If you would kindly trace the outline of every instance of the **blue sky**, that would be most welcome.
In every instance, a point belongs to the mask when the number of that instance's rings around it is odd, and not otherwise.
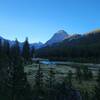
[[[27,37],[29,38],[29,42],[37,42],[41,41],[44,42],[48,40],[56,31],[64,29],[66,31],[71,34],[76,33],[84,33],[95,29],[99,29],[100,27],[100,0],[0,0],[0,36],[2,36],[5,38],[13,40],[17,37],[19,41],[24,41],[26,36]]]

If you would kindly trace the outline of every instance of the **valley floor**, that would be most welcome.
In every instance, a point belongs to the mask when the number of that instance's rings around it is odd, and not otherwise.
[[[96,79],[98,71],[100,67],[100,64],[91,64],[83,63],[85,64],[81,63],[68,63],[64,65],[59,64],[61,65],[57,64],[58,65],[54,64],[50,65],[51,64],[40,64],[41,67],[44,75],[46,78],[48,75],[48,71],[49,73],[50,68],[54,68],[53,69],[55,73],[55,81],[60,82],[67,77],[68,72],[71,70],[73,74],[72,83],[72,84],[74,87],[75,88],[78,90],[80,90],[82,94],[85,90],[86,91],[89,93],[90,97],[94,94],[94,88],[97,83],[96,84]],[[93,78],[92,80],[82,81],[82,83],[80,83],[76,80],[75,76],[76,68],[78,67],[82,68],[85,67],[88,66],[91,70],[93,74]],[[23,68],[25,68],[25,72],[27,73],[28,80],[32,87],[34,84],[34,77],[38,69],[38,64],[34,63],[29,65],[28,65]]]

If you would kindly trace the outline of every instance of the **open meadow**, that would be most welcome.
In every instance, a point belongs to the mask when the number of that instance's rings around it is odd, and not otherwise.
[[[48,77],[49,70],[52,68],[54,70],[55,74],[55,81],[60,82],[65,79],[66,79],[69,71],[72,71],[72,84],[76,89],[81,91],[82,92],[87,91],[89,93],[90,97],[94,94],[94,88],[96,84],[96,80],[98,71],[100,67],[100,65],[98,64],[94,64],[78,63],[68,63],[64,64],[40,64],[44,77],[44,79],[45,81],[47,76]],[[85,67],[89,67],[87,68],[92,71],[93,75],[93,79],[89,80],[83,80],[82,83],[79,83],[76,79],[76,70],[78,66],[81,70]],[[34,83],[34,80],[36,73],[38,69],[39,64],[34,63],[29,65],[28,65],[24,67],[25,69],[26,74],[27,72],[27,77],[29,82],[31,85],[32,87]]]

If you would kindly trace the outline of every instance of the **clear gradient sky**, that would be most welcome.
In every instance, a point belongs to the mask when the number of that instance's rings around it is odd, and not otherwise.
[[[100,28],[100,0],[0,0],[0,36],[2,36],[5,38],[13,40],[17,37],[19,41],[24,41],[25,37],[28,37],[30,42],[36,42],[40,41],[44,42],[48,40],[56,31],[64,29],[66,31],[71,34],[74,33],[83,33],[96,29]]]

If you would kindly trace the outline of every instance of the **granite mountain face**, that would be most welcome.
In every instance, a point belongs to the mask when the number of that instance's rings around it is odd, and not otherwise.
[[[61,42],[67,38],[69,36],[66,31],[62,30],[60,30],[54,34],[51,38],[51,39],[48,40],[45,44],[45,46],[50,45]]]

